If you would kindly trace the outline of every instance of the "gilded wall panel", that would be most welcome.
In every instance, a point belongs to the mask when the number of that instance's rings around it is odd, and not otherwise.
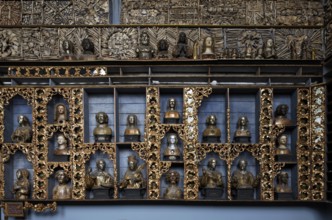
[[[103,24],[109,24],[109,1],[110,3],[113,1],[105,0],[97,0],[93,1],[89,0],[77,0],[73,3],[75,3],[74,9],[75,13],[75,24],[84,24],[88,25]]]
[[[73,25],[75,21],[75,13],[74,8],[73,1],[65,0],[52,0],[48,1],[44,1],[43,7],[44,9],[44,24],[59,25]]]
[[[43,24],[43,12],[44,14],[43,5],[43,0],[37,0],[31,1],[27,0],[29,1],[22,1],[22,25],[32,25]]]
[[[21,23],[22,7],[21,2],[17,1],[0,1],[0,25],[20,25]]]

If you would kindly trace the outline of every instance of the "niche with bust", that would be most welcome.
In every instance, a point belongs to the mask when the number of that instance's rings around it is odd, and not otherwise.
[[[58,162],[68,162],[70,159],[70,150],[69,135],[66,133],[59,132],[55,132],[48,142],[48,159],[49,161]]]
[[[70,118],[69,110],[69,106],[67,100],[64,99],[64,97],[58,94],[56,95],[54,95],[47,105],[48,115],[48,123],[51,124],[61,125],[63,126],[69,122],[69,116]]]
[[[276,178],[275,193],[274,193],[276,201],[277,200],[293,200],[294,198],[294,196],[292,188],[290,182],[290,176],[291,176],[287,171],[283,170],[281,172],[277,174]]]
[[[181,140],[179,140],[178,134],[173,131],[170,131],[165,135],[166,143],[162,144],[164,145],[162,148],[162,156],[163,160],[170,161],[182,161],[182,151]],[[165,142],[164,139],[163,142]]]

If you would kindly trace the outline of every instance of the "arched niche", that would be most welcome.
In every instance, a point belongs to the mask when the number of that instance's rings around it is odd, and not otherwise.
[[[29,104],[28,106],[28,101],[21,96],[19,95],[15,95],[11,100],[10,98],[9,104],[4,106],[4,128],[5,126],[4,133],[4,141],[5,143],[9,143],[13,142],[11,138],[12,135],[15,130],[19,125],[18,118],[21,115],[25,116],[28,120],[31,128],[32,126],[32,108]]]
[[[47,119],[49,124],[59,124],[55,121],[56,119],[56,108],[61,105],[63,105],[65,108],[67,119],[66,118],[67,122],[71,116],[70,113],[69,109],[69,105],[67,101],[62,95],[58,94],[57,94],[53,96],[52,96],[51,100],[47,103]]]
[[[166,132],[164,137],[162,138],[161,143],[161,152],[160,157],[162,161],[183,162],[183,142],[182,138],[179,134],[178,132],[171,128],[170,130]],[[177,138],[177,140],[177,147],[180,153],[180,156],[175,158],[173,161],[171,157],[170,159],[170,156],[166,156],[165,154],[171,154],[170,149],[168,149],[171,144],[172,141],[175,141],[175,143]],[[176,139],[174,139],[175,136]],[[174,137],[171,137],[172,136]]]
[[[5,199],[15,199],[14,192],[14,187],[15,183],[17,180],[17,171],[20,169],[27,169],[29,173],[29,175],[28,179],[30,184],[29,189],[30,192],[28,198],[31,199],[32,197],[33,183],[34,171],[33,167],[32,162],[28,160],[26,155],[21,151],[17,150],[9,159],[8,161],[4,163],[4,172],[5,188],[4,186],[5,194]]]

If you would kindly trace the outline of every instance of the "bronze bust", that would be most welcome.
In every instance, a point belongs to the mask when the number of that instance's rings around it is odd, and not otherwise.
[[[98,112],[96,115],[97,126],[96,127],[93,132],[95,138],[95,142],[110,142],[112,137],[112,130],[108,125],[108,115],[104,112]]]
[[[192,56],[192,52],[188,45],[188,40],[186,34],[183,32],[182,31],[179,35],[179,39],[178,40],[177,45],[175,45],[173,52],[173,57],[178,58],[191,58]]]
[[[176,171],[175,170],[171,170],[167,172],[166,177],[166,181],[168,184],[168,185],[164,194],[164,199],[181,199],[183,195],[182,189],[179,186],[178,188],[178,183],[180,178],[180,174]]]
[[[214,50],[214,41],[212,37],[210,36],[209,36],[204,39],[203,44],[202,59],[215,59],[216,57]]]
[[[218,171],[216,170],[217,160],[213,158],[209,160],[208,163],[207,169],[202,169],[202,172],[203,174],[200,179],[200,188],[223,188],[222,174]]]
[[[127,126],[124,133],[125,142],[139,142],[140,140],[140,131],[137,126],[137,116],[133,114],[131,114],[127,116]]]
[[[275,191],[278,193],[291,193],[292,191],[293,190],[289,187],[288,183],[288,179],[289,177],[287,172],[280,172],[277,176],[277,186],[275,187]]]
[[[277,106],[275,113],[275,125],[281,125],[288,126],[292,126],[293,124],[291,120],[287,118],[287,115],[289,107],[285,104],[281,104]]]
[[[169,45],[166,39],[161,39],[158,43],[158,49],[157,58],[160,59],[164,59],[169,58],[169,54],[168,51]]]
[[[60,103],[55,106],[54,121],[55,123],[60,124],[65,123],[68,119],[66,106],[62,103]]]
[[[134,155],[130,155],[129,157],[128,155],[128,168],[123,178],[120,183],[120,189],[136,189],[145,188],[146,186],[146,182],[142,173],[143,168],[144,170],[145,164],[141,164],[140,166],[137,166],[138,161]]]
[[[208,143],[217,143],[221,142],[220,140],[221,136],[221,132],[219,128],[218,129],[216,125],[217,123],[217,119],[215,115],[209,115],[206,120],[207,128],[204,130],[203,135],[203,142]]]
[[[56,149],[54,150],[54,154],[57,155],[70,155],[70,152],[68,148],[67,141],[64,135],[63,134],[59,134],[57,138],[57,145],[58,145]]]
[[[240,116],[237,122],[237,128],[234,135],[234,142],[237,143],[250,143],[251,139],[251,135],[249,130],[248,127],[249,121],[247,117],[245,116]]]
[[[175,161],[180,159],[181,157],[181,152],[178,146],[178,138],[176,133],[170,133],[168,134],[167,135],[167,147],[163,153],[164,159],[166,160]]]
[[[16,170],[16,175],[17,179],[16,181],[13,188],[14,198],[20,200],[27,200],[29,197],[30,191],[29,172],[27,169],[24,168]]]
[[[291,153],[287,146],[287,135],[283,134],[281,135],[280,135],[278,139],[278,143],[276,151],[277,156],[278,155],[291,154]]]
[[[237,167],[238,168],[237,170],[233,172],[232,176],[231,181],[232,188],[237,189],[251,189],[257,187],[258,183],[258,178],[255,178],[253,174],[249,171],[247,169],[248,162],[246,160],[242,159],[240,160],[239,161]]]
[[[58,184],[54,186],[53,191],[53,199],[60,200],[64,200],[71,199],[72,190],[71,186],[67,185],[70,179],[68,175],[63,171],[65,170],[58,170],[55,174],[55,179],[57,180]]]
[[[106,171],[106,162],[102,159],[100,159],[96,161],[96,170],[88,174],[88,177],[91,181],[90,180],[88,185],[87,183],[87,188],[90,189],[110,188],[114,188],[114,179],[111,174]]]
[[[151,59],[153,57],[154,51],[152,47],[150,45],[150,38],[147,32],[145,31],[143,31],[140,36],[140,44],[138,48],[136,49],[137,55],[139,59]]]
[[[31,129],[29,121],[27,117],[23,115],[19,115],[17,118],[19,125],[12,134],[11,137],[12,141],[15,143],[31,143],[32,137],[32,129]]]
[[[171,98],[169,99],[168,100],[168,107],[164,117],[164,122],[167,123],[179,123],[180,117],[180,115],[178,111],[176,111],[176,102],[175,98]]]

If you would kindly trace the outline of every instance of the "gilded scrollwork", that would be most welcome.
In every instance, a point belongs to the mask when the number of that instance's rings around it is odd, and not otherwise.
[[[24,209],[31,209],[35,211],[36,212],[44,212],[48,210],[53,211],[51,212],[55,212],[57,209],[57,204],[56,202],[50,203],[38,203],[24,202]]]
[[[312,98],[311,103],[312,108],[311,111],[311,122],[312,126],[311,137],[311,144],[312,148],[311,163],[312,172],[311,181],[310,180],[312,189],[311,194],[313,200],[324,200],[325,196],[325,165],[324,160],[325,156],[326,136],[326,108],[324,104],[326,101],[326,86],[314,86],[311,91]]]

